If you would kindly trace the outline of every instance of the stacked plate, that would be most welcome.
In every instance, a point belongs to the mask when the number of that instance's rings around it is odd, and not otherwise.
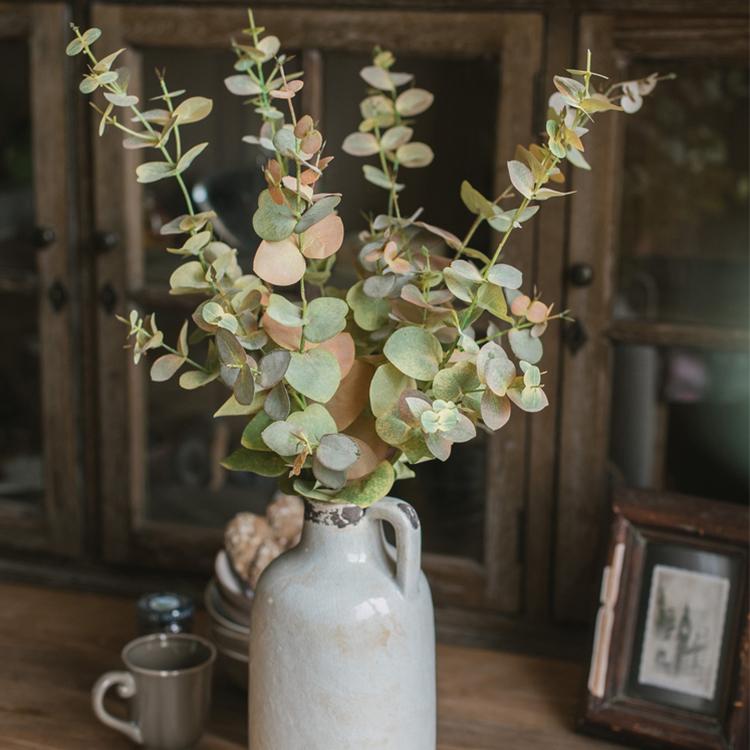
[[[248,685],[249,630],[250,613],[252,605],[252,592],[246,590],[232,568],[225,551],[218,552],[215,562],[215,576],[208,585],[205,592],[205,603],[210,621],[210,636],[217,649],[219,665],[222,670],[234,684],[246,690]]]

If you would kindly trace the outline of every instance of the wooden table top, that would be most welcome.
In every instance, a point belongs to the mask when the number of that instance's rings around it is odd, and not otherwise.
[[[124,737],[98,723],[90,709],[90,688],[103,671],[121,668],[119,655],[122,645],[135,635],[135,608],[133,599],[20,585],[0,584],[0,747],[4,750],[126,750],[133,747]],[[602,750],[616,746],[574,734],[572,729],[582,677],[582,667],[573,663],[506,653],[441,645],[438,649],[439,717],[439,750]],[[218,678],[214,695],[211,725],[197,750],[243,750],[246,746],[246,696]]]

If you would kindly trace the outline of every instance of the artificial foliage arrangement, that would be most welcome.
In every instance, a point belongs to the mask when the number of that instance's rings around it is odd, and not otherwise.
[[[170,278],[171,294],[202,297],[173,347],[165,339],[154,316],[132,311],[127,323],[136,364],[146,353],[160,354],[151,364],[151,379],[164,382],[179,373],[179,384],[188,391],[220,379],[230,391],[216,417],[241,416],[247,419],[240,447],[223,461],[225,468],[278,477],[283,490],[320,501],[370,505],[386,495],[396,479],[413,476],[411,466],[432,459],[447,460],[453,444],[473,440],[478,430],[499,431],[508,421],[513,409],[536,413],[548,405],[541,377],[542,338],[550,322],[566,317],[534,293],[524,293],[522,272],[502,260],[512,235],[532,219],[543,202],[570,194],[550,186],[563,182],[562,162],[588,170],[582,139],[598,113],[637,110],[660,76],[595,88],[590,55],[585,69],[555,77],[543,141],[519,147],[508,165],[509,186],[493,199],[463,181],[459,196],[472,218],[463,237],[421,219],[421,212],[403,216],[399,200],[410,170],[427,167],[435,156],[428,145],[413,139],[418,116],[432,106],[433,94],[414,85],[412,74],[396,71],[392,53],[376,48],[371,65],[360,71],[367,91],[359,106],[363,121],[343,143],[345,153],[365,160],[362,177],[384,191],[383,207],[359,234],[358,281],[345,291],[329,284],[336,255],[344,241],[344,225],[335,211],[343,196],[319,188],[333,157],[324,153],[325,142],[312,117],[297,110],[303,74],[287,72],[289,58],[280,52],[280,40],[255,24],[249,12],[249,26],[232,46],[237,60],[225,86],[248,103],[263,120],[260,132],[243,138],[267,157],[263,172],[266,183],[251,221],[260,242],[253,255],[252,274],[242,269],[239,252],[215,236],[212,212],[196,212],[182,175],[209,144],[182,145],[186,127],[211,115],[211,99],[170,90],[163,74],[157,72],[162,93],[155,108],[145,109],[128,89],[128,71],[116,63],[122,49],[98,58],[93,49],[101,30],[75,31],[66,54],[86,56],[88,69],[79,87],[84,94],[102,93],[99,134],[112,127],[124,133],[123,147],[156,151],[156,160],[143,161],[135,172],[139,183],[176,179],[187,210],[160,229],[180,263]],[[496,247],[484,251],[471,246],[477,230],[485,222],[500,235]]]

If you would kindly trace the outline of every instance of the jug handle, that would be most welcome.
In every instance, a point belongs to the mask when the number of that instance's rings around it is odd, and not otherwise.
[[[418,591],[421,572],[421,531],[419,519],[416,512],[412,506],[397,498],[386,497],[369,508],[367,512],[372,519],[388,522],[393,526],[396,536],[396,576],[398,584],[406,598],[410,598],[416,595]],[[387,540],[383,539],[384,545]]]

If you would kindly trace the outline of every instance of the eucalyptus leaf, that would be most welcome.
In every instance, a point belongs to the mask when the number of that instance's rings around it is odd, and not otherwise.
[[[486,389],[482,395],[481,404],[481,413],[482,419],[487,427],[494,431],[502,428],[509,420],[511,413],[510,400],[505,396],[498,396],[489,389]]]
[[[298,454],[304,447],[304,443],[299,434],[301,430],[297,426],[286,421],[277,421],[272,423],[262,431],[261,436],[264,442],[272,451],[281,456],[293,456]]]
[[[543,348],[541,340],[532,336],[529,329],[523,329],[519,330],[513,329],[508,334],[508,338],[509,344],[513,352],[519,359],[524,360],[532,364],[536,364],[542,358]]]
[[[443,356],[442,348],[437,338],[429,332],[416,326],[409,326],[397,330],[389,337],[384,346],[383,352],[389,361],[402,373],[417,380],[431,381],[437,373]]]
[[[375,331],[383,327],[388,321],[390,306],[386,300],[373,298],[364,293],[363,282],[359,281],[349,289],[346,298],[347,303],[352,310],[355,323],[365,331]]]
[[[379,187],[389,190],[393,189],[396,193],[403,189],[404,185],[392,181],[382,170],[371,165],[363,165],[363,171],[365,179],[369,182]]]
[[[494,215],[496,207],[492,202],[487,199],[468,182],[465,180],[461,183],[460,194],[461,200],[469,211],[486,219],[490,218]]]
[[[260,385],[264,388],[271,388],[277,385],[283,378],[288,368],[290,360],[290,353],[285,350],[277,350],[267,354],[261,359],[259,367],[260,371]]]
[[[523,279],[521,271],[510,265],[501,263],[493,266],[488,273],[487,278],[490,283],[503,287],[511,289],[517,289],[521,287]]]
[[[335,298],[321,297],[310,302],[307,309],[307,321],[304,326],[304,335],[307,340],[316,343],[326,341],[345,329],[346,325],[346,316],[349,310],[347,303],[343,300]]]
[[[275,321],[285,326],[293,328],[301,326],[304,322],[302,309],[282,295],[272,294],[269,299],[267,310],[267,314]]]
[[[346,435],[331,433],[322,437],[315,453],[316,458],[325,468],[335,471],[345,471],[355,463],[360,455],[360,450],[356,442]]]
[[[285,420],[289,415],[291,407],[290,398],[286,388],[283,383],[278,383],[268,394],[265,400],[263,408],[266,415],[275,420]]]
[[[185,358],[181,356],[173,354],[164,354],[153,362],[150,372],[150,377],[153,382],[161,382],[168,381],[179,369],[185,363]]]
[[[438,372],[433,381],[433,394],[435,398],[456,402],[460,400],[464,394],[478,389],[480,384],[475,365],[469,361],[461,361]]]
[[[381,137],[381,144],[382,148],[388,151],[393,151],[408,143],[413,134],[413,129],[402,125],[398,125],[388,129]]]
[[[341,375],[338,363],[333,354],[320,348],[316,348],[303,353],[292,352],[288,369],[285,376],[287,382],[301,394],[317,402],[325,403],[331,399],[338,388],[341,379]]]
[[[415,387],[414,380],[389,363],[385,363],[378,367],[371,381],[369,393],[371,409],[375,417],[380,417],[391,411],[399,402],[401,395],[404,391]]]
[[[400,94],[397,98],[395,104],[396,109],[402,117],[413,117],[427,110],[432,104],[434,100],[434,95],[430,92],[424,89],[414,88],[410,88]]]
[[[192,390],[204,386],[218,378],[219,372],[208,372],[197,370],[193,370],[191,371],[185,372],[180,376],[179,383],[180,387],[186,390]]]
[[[284,461],[278,456],[272,453],[248,450],[242,446],[235,451],[222,461],[221,465],[228,470],[250,472],[267,477],[275,477],[280,476],[288,470]]]
[[[196,145],[183,154],[177,163],[176,170],[177,173],[181,173],[187,169],[192,163],[205,149],[209,145],[207,141]]]
[[[531,170],[524,164],[517,160],[510,160],[507,164],[510,179],[512,184],[518,192],[526,198],[532,198],[534,189],[534,180]]]
[[[273,135],[273,143],[276,150],[283,156],[289,158],[295,158],[297,150],[297,140],[292,130],[289,128],[282,127]]]
[[[314,203],[308,208],[294,227],[294,233],[301,234],[319,222],[327,216],[332,213],[341,200],[340,196],[327,196]]]
[[[337,501],[355,504],[361,507],[368,507],[379,500],[386,496],[392,487],[395,480],[395,472],[390,462],[382,461],[373,472],[359,481],[348,484],[337,496]]]
[[[174,176],[176,174],[174,165],[168,162],[147,162],[139,165],[136,169],[137,181],[143,184],[155,182],[159,180]]]
[[[255,96],[261,94],[261,89],[258,84],[254,81],[246,74],[228,76],[224,81],[226,88],[233,94],[245,97]]]
[[[508,315],[506,298],[501,288],[491,283],[484,283],[479,289],[477,293],[477,305],[482,309],[486,310],[498,318],[507,322],[513,323],[513,319]]]
[[[347,476],[345,471],[337,471],[329,468],[322,464],[316,455],[313,459],[312,466],[313,475],[320,484],[327,488],[335,491],[341,489],[346,483]]]
[[[347,136],[342,145],[344,152],[353,156],[363,157],[377,154],[379,150],[377,139],[370,133],[364,133],[356,132]]]
[[[234,395],[238,403],[245,405],[252,405],[255,394],[255,383],[251,369],[248,364],[244,364],[240,369],[237,379],[235,381],[233,388]]]
[[[230,332],[224,329],[217,329],[215,337],[217,351],[219,359],[222,364],[238,368],[244,366],[247,360],[247,355],[244,349],[236,337]],[[204,318],[205,316],[205,309],[208,305],[204,306]]]
[[[297,220],[287,204],[276,204],[271,197],[268,190],[262,190],[258,200],[258,207],[253,216],[252,224],[257,235],[268,242],[277,242],[286,239],[293,233]]]
[[[210,285],[205,276],[205,272],[199,261],[190,261],[181,265],[174,271],[170,277],[170,294],[193,294],[197,291],[209,289]]]
[[[413,142],[401,146],[397,149],[396,156],[399,162],[403,167],[410,168],[419,168],[427,166],[434,160],[434,154],[431,148],[426,144],[418,142]]]
[[[244,429],[242,434],[241,441],[242,446],[250,450],[259,451],[269,451],[268,447],[262,439],[261,434],[265,428],[269,426],[275,420],[264,411],[259,411],[248,423]]]
[[[191,97],[181,102],[175,109],[173,115],[179,125],[194,123],[204,119],[211,113],[213,107],[213,103],[211,99],[204,97],[197,96]]]

